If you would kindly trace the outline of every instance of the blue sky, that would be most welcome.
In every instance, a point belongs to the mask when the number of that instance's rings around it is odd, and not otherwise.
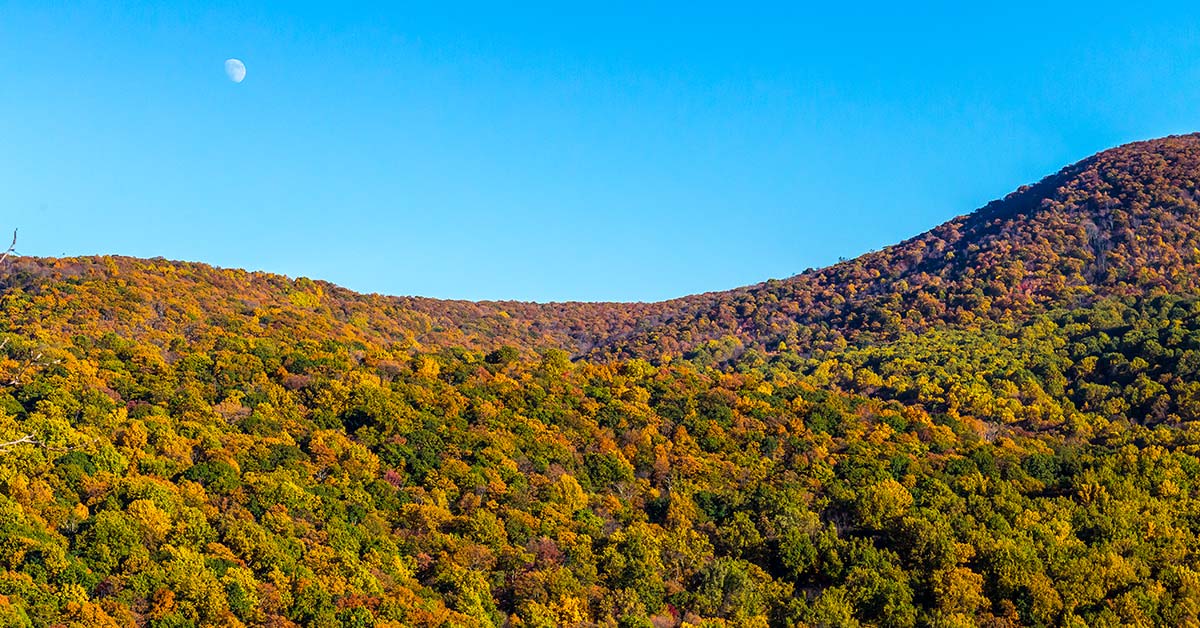
[[[522,3],[518,6],[381,3],[353,8],[350,3],[28,3],[0,2],[0,226],[21,228],[20,252],[37,255],[106,253],[191,260],[326,279],[360,291],[470,299],[575,300],[653,300],[781,278],[910,237],[1101,149],[1127,141],[1200,130],[1200,8],[1192,3],[1100,3],[1056,8],[1015,2],[989,8],[967,3],[903,7],[881,3],[770,4]],[[222,72],[229,56],[246,61],[247,79],[235,85]]]

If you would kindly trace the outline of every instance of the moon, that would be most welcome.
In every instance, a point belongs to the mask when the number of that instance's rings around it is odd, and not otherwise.
[[[241,83],[244,79],[246,75],[246,66],[241,60],[234,58],[229,58],[224,63],[225,73],[232,82],[237,83]]]

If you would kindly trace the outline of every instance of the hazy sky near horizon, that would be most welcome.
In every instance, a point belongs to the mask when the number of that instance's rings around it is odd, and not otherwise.
[[[1014,2],[990,8],[967,2],[914,7],[870,2],[806,7],[796,3],[543,3],[497,4],[284,2],[56,3],[0,2],[0,229],[20,227],[19,252],[35,255],[117,254],[190,260],[329,280],[360,291],[456,298],[544,300],[654,300],[780,278],[908,238],[1108,146],[1200,129],[1200,8],[1193,3],[1092,3],[1073,7]],[[225,77],[226,58],[244,60],[248,73],[240,85]]]

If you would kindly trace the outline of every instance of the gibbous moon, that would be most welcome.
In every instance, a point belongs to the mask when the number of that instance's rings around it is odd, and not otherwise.
[[[229,79],[235,83],[241,83],[244,79],[246,75],[246,69],[245,65],[241,60],[234,58],[229,58],[224,63],[225,71]]]

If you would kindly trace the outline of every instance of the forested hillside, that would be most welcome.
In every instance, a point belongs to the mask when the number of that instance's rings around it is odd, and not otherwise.
[[[1107,151],[911,240],[839,265],[755,286],[652,304],[469,303],[356,294],[323,282],[165,261],[114,257],[4,260],[0,278],[0,626],[1050,626],[1196,625],[1200,620],[1200,422],[1200,135],[1138,143]]]
[[[899,244],[832,267],[727,293],[706,302],[648,331],[609,343],[625,355],[687,354],[711,340],[772,350],[781,344],[804,351],[816,345],[838,346],[843,342],[891,340],[903,331],[918,332],[945,325],[970,327],[982,321],[1024,320],[1051,307],[1089,303],[1106,296],[1195,292],[1200,271],[1200,213],[1196,188],[1200,181],[1200,136],[1189,135],[1126,145],[1091,157],[987,206]]]

